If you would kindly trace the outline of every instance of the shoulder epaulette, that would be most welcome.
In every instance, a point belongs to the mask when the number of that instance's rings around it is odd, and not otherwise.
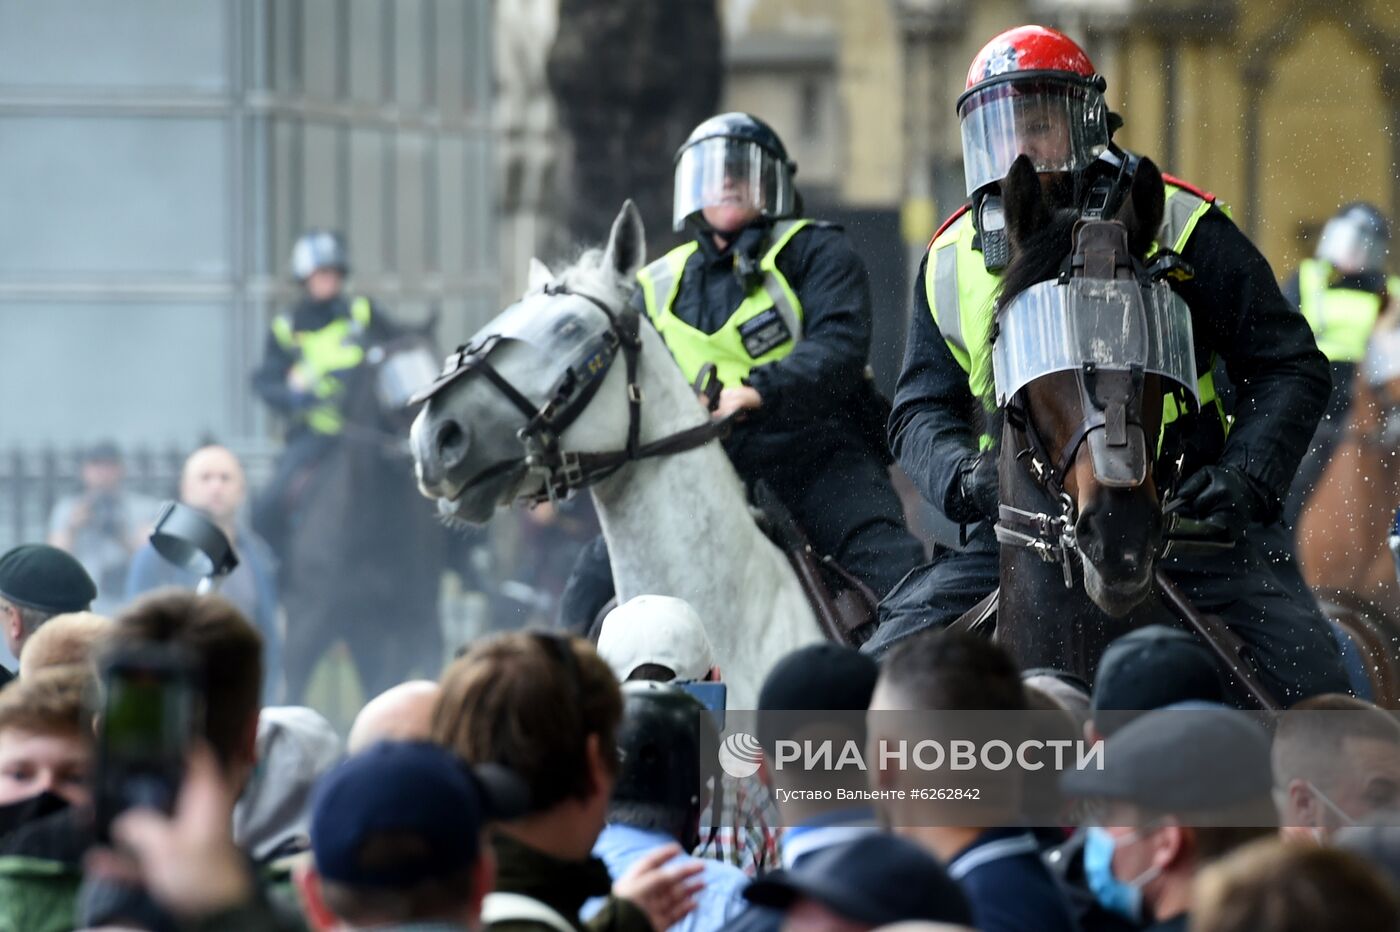
[[[1210,203],[1215,203],[1217,196],[1188,182],[1169,174],[1163,173],[1162,176],[1164,182],[1185,190]]]
[[[955,222],[963,215],[970,210],[970,203],[964,203],[955,211],[938,227],[930,241],[928,248],[931,248],[934,242]]]

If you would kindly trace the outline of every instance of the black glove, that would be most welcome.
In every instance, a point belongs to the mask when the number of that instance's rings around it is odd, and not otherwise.
[[[1203,466],[1183,483],[1171,505],[1171,510],[1184,516],[1216,525],[1237,539],[1250,523],[1265,523],[1271,516],[1272,509],[1269,495],[1257,482],[1235,467],[1219,465]]]
[[[962,524],[970,524],[985,520],[996,520],[998,516],[999,496],[999,483],[997,459],[994,450],[987,450],[967,458],[960,469],[957,499],[947,513],[950,520]]]

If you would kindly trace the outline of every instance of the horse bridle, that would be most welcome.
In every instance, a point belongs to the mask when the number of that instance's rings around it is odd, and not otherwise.
[[[1145,379],[1144,367],[1134,366],[1126,371],[1100,371],[1089,361],[1075,371],[1082,412],[1080,422],[1057,455],[1053,456],[1030,415],[1026,388],[1020,390],[1005,404],[1007,422],[1024,441],[1014,456],[1018,463],[1025,463],[1032,481],[1059,506],[1057,513],[1029,511],[999,502],[994,533],[998,543],[1033,550],[1044,562],[1061,564],[1066,588],[1074,586],[1070,555],[1078,549],[1074,531],[1077,520],[1077,506],[1064,487],[1065,478],[1087,436],[1095,429],[1104,429],[1109,446],[1125,445],[1128,426],[1144,426],[1132,412],[1141,407],[1141,394]],[[1063,262],[1059,277],[1062,284],[1076,275],[1099,279],[1130,278],[1141,281],[1190,271],[1175,253],[1166,253],[1147,268],[1128,254],[1124,235],[1121,248],[1085,249],[1080,234],[1092,225],[1113,223],[1117,221],[1083,220],[1075,229],[1076,248]],[[1179,480],[1184,461],[1179,451],[1163,452],[1154,461],[1171,463],[1174,469],[1163,493],[1166,498]],[[1099,384],[1118,389],[1117,398],[1106,403],[1099,397]],[[1179,409],[1187,410],[1189,392],[1176,392]],[[1164,535],[1163,549],[1170,543]]]
[[[460,493],[504,474],[518,471],[539,474],[542,480],[542,490],[519,498],[534,503],[557,501],[611,476],[627,463],[692,450],[728,434],[729,419],[710,420],[643,445],[640,441],[643,393],[637,379],[642,346],[639,314],[617,314],[596,296],[553,282],[542,289],[547,296],[578,296],[600,309],[610,325],[560,377],[548,391],[544,404],[536,405],[487,360],[492,349],[506,338],[500,333],[489,334],[478,343],[461,347],[447,360],[442,377],[412,399],[414,403],[424,402],[455,380],[472,372],[481,373],[527,420],[515,434],[523,447],[522,455],[505,459],[483,468],[464,483]],[[589,405],[620,353],[625,367],[629,425],[624,449],[601,452],[573,452],[562,449],[559,439]]]

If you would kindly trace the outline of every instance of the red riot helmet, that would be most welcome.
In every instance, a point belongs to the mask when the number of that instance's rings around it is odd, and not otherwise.
[[[1005,31],[988,42],[975,57],[967,74],[966,89],[958,99],[967,195],[1002,179],[1020,154],[1029,155],[1039,172],[1078,172],[1088,167],[1108,147],[1110,132],[1103,92],[1106,83],[1083,50],[1066,35],[1047,27],[1028,25]]]

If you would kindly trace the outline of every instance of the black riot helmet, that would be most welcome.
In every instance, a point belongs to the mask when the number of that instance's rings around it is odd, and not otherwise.
[[[325,229],[315,228],[305,231],[295,242],[291,258],[292,271],[297,280],[303,282],[319,269],[328,268],[335,269],[345,276],[349,271],[348,251],[344,238],[340,233]]]
[[[618,736],[620,763],[612,795],[614,809],[642,811],[666,821],[670,830],[682,833],[679,839],[688,851],[697,845],[698,818],[704,804],[703,789],[710,776],[717,776],[714,766],[702,766],[701,748],[718,749],[718,736],[711,714],[697,698],[673,684],[650,681],[636,681],[623,684],[624,712]]]
[[[775,219],[794,214],[796,201],[793,177],[797,171],[778,135],[763,121],[747,113],[731,112],[709,118],[696,127],[675,155],[673,225],[676,231],[682,230],[687,220],[705,208],[730,202],[756,209],[764,218]]]
[[[1315,257],[1327,262],[1344,275],[1384,273],[1390,249],[1391,235],[1389,223],[1378,208],[1368,203],[1360,202],[1344,206],[1325,224],[1315,252]]]

